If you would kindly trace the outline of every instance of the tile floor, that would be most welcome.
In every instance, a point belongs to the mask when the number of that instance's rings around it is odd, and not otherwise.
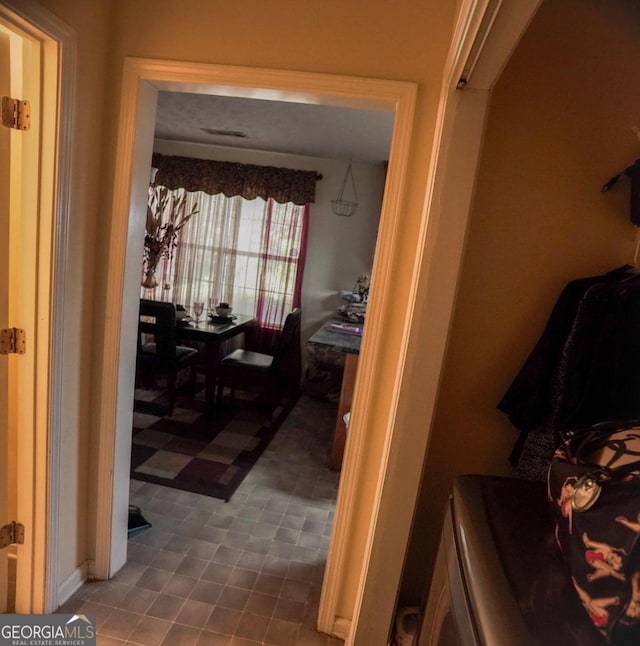
[[[139,506],[152,527],[129,539],[128,562],[112,580],[86,583],[59,611],[97,615],[98,646],[137,644],[145,646],[260,646],[339,646],[344,642],[315,631],[321,586],[332,525],[339,476],[324,466],[332,435],[337,406],[319,402],[303,396],[230,502],[131,480],[131,503]]]

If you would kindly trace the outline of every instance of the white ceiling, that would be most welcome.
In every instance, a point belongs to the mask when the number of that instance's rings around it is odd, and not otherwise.
[[[325,106],[309,104],[202,94],[160,91],[158,97],[155,137],[159,139],[200,143],[308,156],[376,163],[388,160],[394,117],[392,112]],[[243,132],[247,137],[236,137],[203,132],[202,128]]]

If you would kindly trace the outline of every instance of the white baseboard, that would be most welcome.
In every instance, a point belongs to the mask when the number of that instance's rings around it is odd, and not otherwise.
[[[64,604],[84,583],[87,580],[89,571],[88,562],[85,562],[72,573],[58,588],[58,607]]]
[[[345,618],[336,617],[333,625],[332,636],[336,637],[345,641],[346,640],[351,628],[351,621]]]

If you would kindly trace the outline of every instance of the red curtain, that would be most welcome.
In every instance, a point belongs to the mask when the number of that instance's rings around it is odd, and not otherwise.
[[[298,206],[291,204],[280,204],[269,198],[267,203],[262,235],[262,244],[256,316],[257,324],[251,339],[251,345],[254,350],[268,354],[272,352],[287,315],[291,310],[301,305],[301,294],[307,244],[310,205]]]

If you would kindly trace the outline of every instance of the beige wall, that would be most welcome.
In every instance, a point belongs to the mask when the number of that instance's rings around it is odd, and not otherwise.
[[[635,230],[628,218],[629,183],[625,178],[609,193],[600,193],[601,184],[640,156],[640,144],[630,128],[640,124],[640,87],[633,76],[640,63],[640,5],[623,1],[567,0],[544,3],[514,54],[493,92],[454,318],[402,595],[413,603],[419,599],[435,553],[445,501],[456,473],[513,474],[507,458],[517,435],[509,420],[494,408],[540,334],[561,288],[573,278],[600,273],[633,260]]]
[[[330,0],[289,1],[273,0],[245,0],[235,3],[165,0],[45,0],[41,3],[79,32],[79,94],[76,151],[77,164],[73,187],[74,211],[72,227],[75,283],[71,286],[74,305],[69,325],[74,338],[67,368],[70,387],[78,391],[78,410],[69,411],[68,436],[82,447],[80,454],[73,444],[65,454],[69,480],[74,486],[63,506],[70,527],[82,527],[83,518],[75,516],[75,498],[83,498],[89,484],[88,508],[91,513],[95,483],[88,479],[85,457],[99,410],[101,386],[98,361],[91,363],[91,348],[100,347],[105,310],[101,296],[109,279],[109,267],[99,259],[107,257],[108,238],[101,234],[110,214],[109,194],[112,185],[122,64],[125,57],[132,56],[391,79],[417,83],[418,91],[412,145],[391,273],[397,277],[395,291],[397,303],[407,302],[417,247],[443,66],[453,25],[456,3],[368,1],[365,15],[361,4]],[[390,320],[379,348],[391,370],[376,377],[379,391],[374,418],[392,404],[394,376],[392,370],[397,364],[404,320],[399,317]],[[68,577],[83,559],[91,557],[91,535],[86,543],[76,541],[61,561],[61,579]],[[422,383],[406,380],[397,396],[405,411],[416,402],[415,424],[421,424]],[[358,581],[354,579],[346,582],[342,613],[349,617]],[[364,486],[373,489],[378,466],[365,458]],[[362,543],[368,519],[356,508],[353,522],[362,532],[353,540]],[[417,343],[408,350],[417,361],[427,361]],[[371,450],[381,451],[381,436],[371,443]],[[115,9],[109,33],[109,8]]]

